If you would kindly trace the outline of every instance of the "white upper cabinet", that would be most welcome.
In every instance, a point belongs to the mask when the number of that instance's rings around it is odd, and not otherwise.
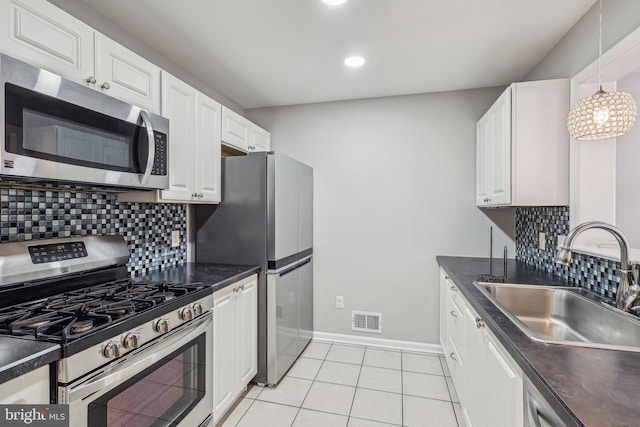
[[[220,138],[221,104],[199,92],[196,95],[196,108],[195,151],[196,155],[194,162],[195,166],[194,181],[194,187],[197,192],[196,198],[199,202],[216,203],[221,202],[221,142]]]
[[[224,106],[222,108],[222,143],[244,152],[261,151],[269,151],[271,147],[270,133],[256,125],[244,117]]]
[[[567,79],[515,83],[508,87],[478,122],[476,128],[476,206],[555,206],[568,204],[569,164],[569,137],[566,125],[569,103],[569,85]]]
[[[220,130],[221,104],[208,97],[170,74],[163,72],[162,97],[162,115],[170,119],[170,137],[169,141],[170,165],[169,171],[170,189],[161,191],[161,198],[165,201],[184,201],[194,203],[219,203],[221,199],[220,182]]]
[[[86,85],[109,95],[158,114],[160,113],[160,68],[110,39],[58,8],[44,0],[2,0],[0,4],[0,15],[4,21],[0,31],[0,51],[28,63],[60,75],[69,80]]]
[[[4,53],[28,63],[61,75],[70,80],[83,83],[94,74],[94,30],[85,24],[45,0],[1,0],[0,5],[0,16],[2,20],[0,27],[0,50]]]
[[[152,112],[160,113],[160,79],[161,69],[150,62],[103,35],[95,32],[95,88],[109,95]]]
[[[169,142],[169,188],[162,191],[162,199],[177,200],[190,200],[197,196],[193,180],[193,175],[195,167],[195,126],[196,90],[182,81],[167,73],[163,73],[162,86],[162,115],[170,119]]]
[[[271,147],[271,138],[270,133],[256,125],[252,124],[250,131],[250,139],[251,143],[249,147],[250,151],[270,151]]]

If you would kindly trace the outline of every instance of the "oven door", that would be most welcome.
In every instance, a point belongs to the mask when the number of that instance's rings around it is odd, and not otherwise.
[[[119,359],[100,371],[77,384],[61,387],[60,394],[70,406],[70,426],[112,427],[129,426],[141,427],[148,426],[201,426],[210,424],[213,407],[211,362],[212,358],[212,316],[210,312],[183,327],[163,336],[135,354]]]
[[[0,55],[0,71],[3,138],[1,173],[20,179],[68,181],[111,186],[123,186],[139,188],[168,188],[167,153],[168,120],[121,101],[6,56]]]

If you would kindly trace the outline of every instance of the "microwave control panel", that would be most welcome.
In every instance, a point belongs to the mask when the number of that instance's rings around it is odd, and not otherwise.
[[[163,176],[167,175],[167,135],[159,132],[154,132],[155,140],[155,157],[154,164],[152,170],[152,175],[158,175]]]

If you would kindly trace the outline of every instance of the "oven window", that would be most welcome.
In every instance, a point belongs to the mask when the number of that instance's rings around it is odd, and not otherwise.
[[[137,427],[176,426],[205,395],[206,364],[205,355],[205,333],[193,341],[127,381],[117,388],[97,399],[88,405],[88,425],[99,427]]]

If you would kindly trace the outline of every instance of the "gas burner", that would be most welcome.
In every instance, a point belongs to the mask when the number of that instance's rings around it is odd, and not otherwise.
[[[152,299],[158,303],[175,299],[175,292],[167,291],[166,292],[162,292],[156,293],[150,296],[151,300]]]
[[[39,320],[28,323],[25,323],[22,327],[25,329],[36,331],[42,326],[46,325],[50,321],[46,319],[42,319],[44,320]]]
[[[85,332],[93,328],[94,324],[94,321],[90,319],[84,319],[82,320],[78,320],[74,321],[71,325],[71,332],[75,334]]]

